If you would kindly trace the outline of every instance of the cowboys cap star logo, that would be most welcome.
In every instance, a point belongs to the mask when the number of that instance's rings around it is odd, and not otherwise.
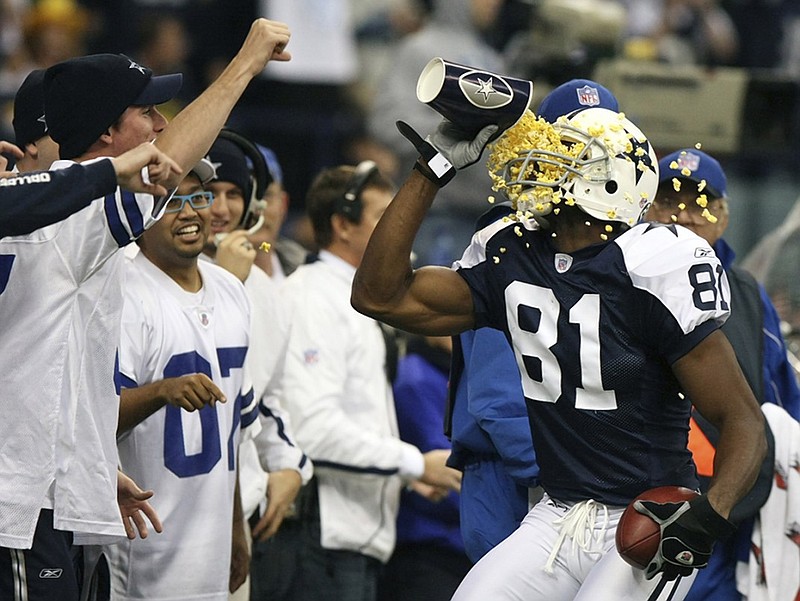
[[[46,121],[45,116],[43,113],[37,120],[37,122],[39,122],[43,124],[46,132],[48,131],[48,127]]]
[[[654,163],[650,154],[650,145],[648,140],[640,141],[635,136],[631,136],[630,141],[632,146],[630,152],[622,153],[616,156],[619,158],[627,157],[632,161],[635,167],[635,181],[637,185],[644,172],[638,167],[641,163],[646,169],[655,173]],[[636,152],[640,149],[644,152]]]
[[[476,89],[476,94],[483,94],[484,98],[484,102],[487,101],[490,95],[497,93],[493,86],[493,80],[490,76],[487,82],[478,77],[479,86],[477,90]]]
[[[145,68],[140,65],[134,61],[129,59],[130,63],[128,68],[130,69],[134,69],[138,70],[141,74],[146,75]]]

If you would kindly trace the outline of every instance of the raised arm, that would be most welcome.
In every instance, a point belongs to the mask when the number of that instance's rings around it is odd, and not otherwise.
[[[353,283],[351,303],[359,312],[404,330],[425,335],[455,335],[474,326],[474,309],[469,286],[458,274],[448,268],[428,266],[413,271],[410,260],[414,238],[439,188],[456,176],[456,171],[478,162],[491,136],[498,130],[496,125],[486,126],[473,136],[465,134],[445,119],[425,141],[407,124],[397,121],[398,130],[419,150],[420,156],[415,167],[390,204],[373,233]]]
[[[288,61],[292,56],[284,50],[289,41],[290,33],[287,25],[261,18],[254,21],[248,35],[239,51],[219,77],[196,99],[180,112],[159,136],[154,144],[175,160],[186,174],[205,155],[228,118],[231,111],[253,77],[260,73],[270,60]],[[182,175],[174,175],[164,183],[165,187],[175,187],[182,179]]]

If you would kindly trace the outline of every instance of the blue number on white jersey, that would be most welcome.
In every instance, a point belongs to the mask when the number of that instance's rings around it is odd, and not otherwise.
[[[165,466],[178,477],[189,477],[210,472],[221,458],[221,443],[218,419],[215,407],[207,406],[197,412],[200,420],[202,433],[202,448],[199,453],[188,455],[185,448],[182,417],[183,409],[167,403],[166,408],[164,435],[164,458]],[[173,378],[196,373],[201,373],[212,378],[210,363],[195,351],[175,355],[168,361],[163,374],[165,378]],[[229,377],[231,369],[243,367],[246,348],[218,349],[218,356],[223,377]],[[231,472],[235,467],[233,447],[235,431],[240,422],[238,410],[234,410],[231,430],[228,440],[229,454],[228,468]]]

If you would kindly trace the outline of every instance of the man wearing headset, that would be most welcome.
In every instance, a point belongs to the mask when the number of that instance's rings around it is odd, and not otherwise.
[[[208,157],[217,172],[207,187],[215,196],[210,211],[211,235],[204,249],[204,257],[221,266],[243,281],[251,303],[251,339],[247,361],[253,383],[255,397],[259,400],[261,431],[257,439],[242,441],[239,458],[239,481],[243,517],[250,523],[243,532],[259,541],[265,541],[277,533],[285,517],[293,511],[293,504],[301,486],[310,480],[313,469],[311,462],[293,439],[292,428],[285,411],[281,408],[279,384],[286,343],[286,322],[276,287],[267,274],[253,264],[256,252],[248,237],[251,231],[260,227],[264,196],[272,178],[262,155],[251,141],[237,132],[223,130],[210,149]],[[232,570],[243,576],[250,571],[247,556],[233,558]],[[231,597],[237,601],[247,601],[251,587],[246,583]],[[253,554],[256,560],[261,557],[258,544]]]
[[[288,553],[295,553],[296,566],[291,583],[276,575],[284,587],[261,591],[253,600],[374,601],[378,574],[395,545],[395,524],[401,487],[422,479],[428,486],[419,488],[431,492],[433,487],[458,489],[461,475],[443,464],[450,450],[438,449],[422,454],[416,447],[400,440],[387,367],[387,350],[379,323],[358,313],[349,305],[351,282],[371,234],[393,194],[393,186],[370,161],[355,167],[341,166],[324,170],[312,182],[306,201],[319,253],[316,261],[299,267],[281,286],[282,305],[289,311],[289,339],[282,385],[284,405],[291,416],[298,441],[314,461],[316,477],[300,496],[292,541],[282,540]]]

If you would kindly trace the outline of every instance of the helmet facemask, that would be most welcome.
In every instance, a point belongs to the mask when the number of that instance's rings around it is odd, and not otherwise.
[[[501,191],[512,201],[519,217],[532,217],[546,225],[545,216],[559,213],[559,205],[576,206],[597,220],[621,222],[629,226],[639,221],[649,207],[658,185],[658,166],[654,151],[640,130],[621,114],[606,109],[594,108],[574,113],[550,124],[529,114],[493,144],[488,164],[495,189]]]

